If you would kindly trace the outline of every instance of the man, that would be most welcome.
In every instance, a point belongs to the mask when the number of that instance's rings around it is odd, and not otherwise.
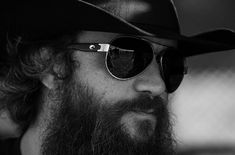
[[[174,141],[171,129],[171,123],[167,107],[167,102],[168,93],[175,92],[182,80],[185,72],[184,57],[207,52],[230,49],[235,46],[228,40],[235,36],[232,32],[225,30],[220,30],[189,38],[180,35],[178,23],[174,8],[171,2],[167,0],[152,0],[147,1],[137,0],[80,1],[74,0],[58,1],[50,0],[30,1],[17,1],[3,7],[4,31],[2,39],[6,44],[9,55],[4,64],[5,77],[2,82],[0,103],[2,109],[9,112],[13,121],[18,124],[21,134],[20,138],[3,141],[1,145],[2,154],[43,155],[70,155],[77,154],[82,155],[144,154],[158,154],[163,155],[174,154]],[[221,40],[217,35],[227,36]]]

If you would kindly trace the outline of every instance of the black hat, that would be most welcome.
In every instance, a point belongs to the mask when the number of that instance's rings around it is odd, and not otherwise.
[[[178,20],[174,4],[169,0],[83,0],[5,0],[8,2],[1,5],[1,17],[2,21],[0,34],[3,41],[6,36],[21,36],[21,37],[31,41],[36,41],[48,39],[60,36],[69,33],[80,30],[112,32],[136,35],[169,39],[178,40],[179,46],[185,56],[189,56],[216,51],[235,49],[235,33],[229,30],[223,29],[208,32],[189,37],[181,35],[180,32]]]

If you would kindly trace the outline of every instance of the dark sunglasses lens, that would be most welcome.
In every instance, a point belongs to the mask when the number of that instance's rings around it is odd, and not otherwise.
[[[146,42],[142,40],[136,38],[128,37],[122,37],[114,40],[111,44],[111,46],[109,52],[107,56],[107,66],[110,72],[115,76],[119,78],[123,78],[123,79],[132,77],[138,74],[144,70],[151,62],[153,57],[153,54],[151,46]]]
[[[179,86],[183,79],[185,70],[184,63],[184,58],[179,52],[179,51],[172,49],[173,50],[168,50],[165,52],[164,53],[162,57],[162,62],[161,66],[162,66],[164,80],[167,88],[167,91],[170,93],[174,92]]]

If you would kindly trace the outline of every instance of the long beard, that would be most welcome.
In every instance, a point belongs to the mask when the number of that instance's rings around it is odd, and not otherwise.
[[[142,96],[130,101],[121,101],[115,104],[101,103],[94,95],[90,89],[77,83],[72,83],[61,87],[57,96],[61,96],[56,100],[60,102],[59,107],[52,112],[53,116],[49,124],[45,133],[42,148],[42,154],[45,155],[119,155],[130,155],[134,154],[149,155],[173,155],[173,141],[171,133],[171,128],[168,111],[166,105],[160,97],[152,99],[146,96]],[[123,124],[120,123],[120,118],[125,114],[129,112],[139,113],[148,109],[154,109],[153,115],[156,119],[156,127],[151,135],[146,134],[148,125],[143,125],[140,129],[140,133],[145,140],[138,140],[131,138],[127,132],[125,132]]]

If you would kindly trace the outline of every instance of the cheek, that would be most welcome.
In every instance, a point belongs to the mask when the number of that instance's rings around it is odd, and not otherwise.
[[[89,87],[97,97],[101,98],[101,100],[105,101],[110,103],[122,100],[123,99],[128,99],[133,98],[134,92],[132,88],[132,83],[134,82],[130,80],[126,81],[122,81],[115,79],[110,75],[106,69],[105,65],[104,58],[101,57],[101,55],[97,56],[90,56],[86,54],[86,55],[83,56],[83,59],[80,59],[80,67],[76,70],[75,77],[75,78]]]
[[[92,73],[90,72],[86,72],[88,73],[84,74],[82,81],[84,81],[87,86],[93,90],[95,95],[97,95],[97,97],[101,98],[101,101],[111,103],[119,101],[123,99],[129,99],[133,91],[132,90],[131,83],[117,80],[110,76],[108,72],[104,70],[97,70]]]

